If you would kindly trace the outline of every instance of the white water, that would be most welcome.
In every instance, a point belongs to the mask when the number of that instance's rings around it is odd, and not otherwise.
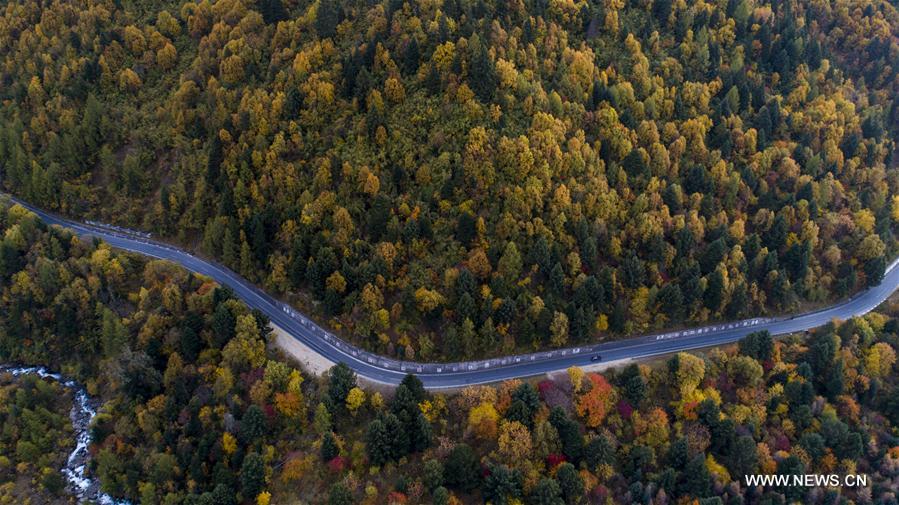
[[[73,392],[73,405],[70,413],[70,417],[75,434],[75,446],[67,459],[66,467],[61,471],[67,478],[69,491],[78,498],[80,502],[90,501],[104,505],[130,505],[129,501],[116,499],[100,491],[100,485],[97,479],[88,477],[86,473],[86,465],[90,458],[88,447],[90,440],[89,427],[96,413],[84,388],[76,381],[66,378],[60,374],[51,372],[43,367],[14,367],[0,364],[0,373],[9,373],[14,376],[29,375],[36,375],[42,378],[51,379]]]

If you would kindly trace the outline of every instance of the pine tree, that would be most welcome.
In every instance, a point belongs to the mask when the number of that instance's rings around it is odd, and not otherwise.
[[[724,280],[720,271],[716,270],[709,275],[707,279],[707,285],[703,297],[704,305],[711,311],[716,312],[720,307],[723,300],[724,292]]]
[[[287,19],[287,13],[283,5],[281,0],[259,0],[259,8],[265,23],[268,24],[276,23]]]
[[[333,433],[329,431],[323,436],[321,445],[320,454],[323,461],[327,463],[339,455],[339,449],[335,439]]]
[[[318,8],[316,13],[315,28],[320,38],[328,38],[336,35],[336,31],[339,21],[339,7],[336,0],[319,0]]]
[[[484,481],[484,498],[488,503],[501,504],[509,503],[521,497],[522,491],[522,474],[517,470],[513,470],[504,465],[491,465],[489,474]]]
[[[491,103],[495,95],[498,79],[496,73],[495,65],[488,52],[485,44],[478,44],[474,49],[471,61],[468,78],[469,86],[480,100],[485,103]]]
[[[885,273],[886,261],[883,255],[880,255],[867,261],[864,266],[865,280],[867,286],[871,287],[879,285],[882,281]]]
[[[580,503],[585,493],[584,484],[583,480],[575,467],[571,463],[565,462],[560,465],[556,471],[556,478],[558,479],[563,498],[567,504],[573,504]]]
[[[256,405],[250,405],[241,420],[240,427],[240,431],[241,439],[247,444],[251,445],[265,435],[266,431],[266,423],[264,414],[260,408]]]
[[[430,425],[424,417],[418,405],[424,398],[424,390],[419,380],[411,375],[407,375],[397,389],[391,408],[391,412],[399,421],[403,432],[408,442],[407,446],[402,447],[400,452],[404,455],[411,452],[419,452],[427,448],[431,441],[431,430]]]
[[[666,26],[672,9],[672,0],[653,0],[652,12],[658,23],[663,26]]]
[[[241,468],[240,475],[243,497],[250,499],[254,499],[262,490],[265,484],[265,463],[261,456],[254,452],[249,454],[245,457]]]
[[[558,482],[554,479],[545,477],[538,482],[531,492],[529,502],[535,505],[564,505],[565,503],[561,496],[562,492]]]
[[[412,37],[406,48],[404,56],[403,65],[404,73],[407,75],[415,75],[419,67],[420,53],[420,49],[417,41],[415,37]]]
[[[366,450],[370,461],[374,464],[379,466],[391,461],[395,461],[405,455],[410,444],[409,434],[405,432],[401,423],[394,414],[382,414],[369,424],[366,434]]]
[[[235,327],[236,320],[230,310],[223,304],[219,304],[213,314],[212,328],[213,332],[213,342],[216,348],[221,348],[234,337]]]
[[[463,443],[455,446],[450,453],[444,465],[444,477],[447,485],[466,492],[470,492],[479,486],[480,476],[480,465],[477,456],[470,446]]]
[[[629,364],[618,377],[618,382],[622,395],[630,402],[635,405],[639,405],[646,396],[647,388],[646,382],[636,364]]]
[[[347,397],[351,389],[357,386],[356,377],[352,371],[346,364],[341,362],[331,368],[328,375],[328,399],[331,403],[332,411],[336,408],[343,408]]]
[[[704,456],[700,454],[690,460],[681,474],[681,479],[678,485],[679,494],[686,495],[696,498],[704,498],[710,493],[711,483],[711,476],[706,466]]]

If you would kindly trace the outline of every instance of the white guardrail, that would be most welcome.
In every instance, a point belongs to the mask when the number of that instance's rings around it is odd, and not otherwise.
[[[731,329],[736,329],[750,327],[760,324],[770,322],[772,318],[753,318],[733,323],[729,323],[676,331],[657,335],[654,336],[654,340],[663,340],[685,336],[690,336]]]

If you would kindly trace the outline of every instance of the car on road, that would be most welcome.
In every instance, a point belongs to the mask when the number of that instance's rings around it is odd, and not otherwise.
[[[602,356],[598,354],[596,355],[594,355],[590,357],[591,362],[597,362],[602,360]]]

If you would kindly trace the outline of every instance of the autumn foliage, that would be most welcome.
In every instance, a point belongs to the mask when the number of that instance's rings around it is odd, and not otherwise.
[[[791,311],[802,304],[836,300],[879,281],[895,252],[899,204],[894,152],[899,121],[896,5],[886,0],[673,2],[669,0],[582,2],[447,0],[436,5],[397,1],[200,0],[143,2],[14,0],[0,8],[0,178],[3,188],[51,210],[138,228],[204,253],[323,320],[337,320],[345,337],[380,354],[424,361],[455,360],[572,345],[681,325]]]

